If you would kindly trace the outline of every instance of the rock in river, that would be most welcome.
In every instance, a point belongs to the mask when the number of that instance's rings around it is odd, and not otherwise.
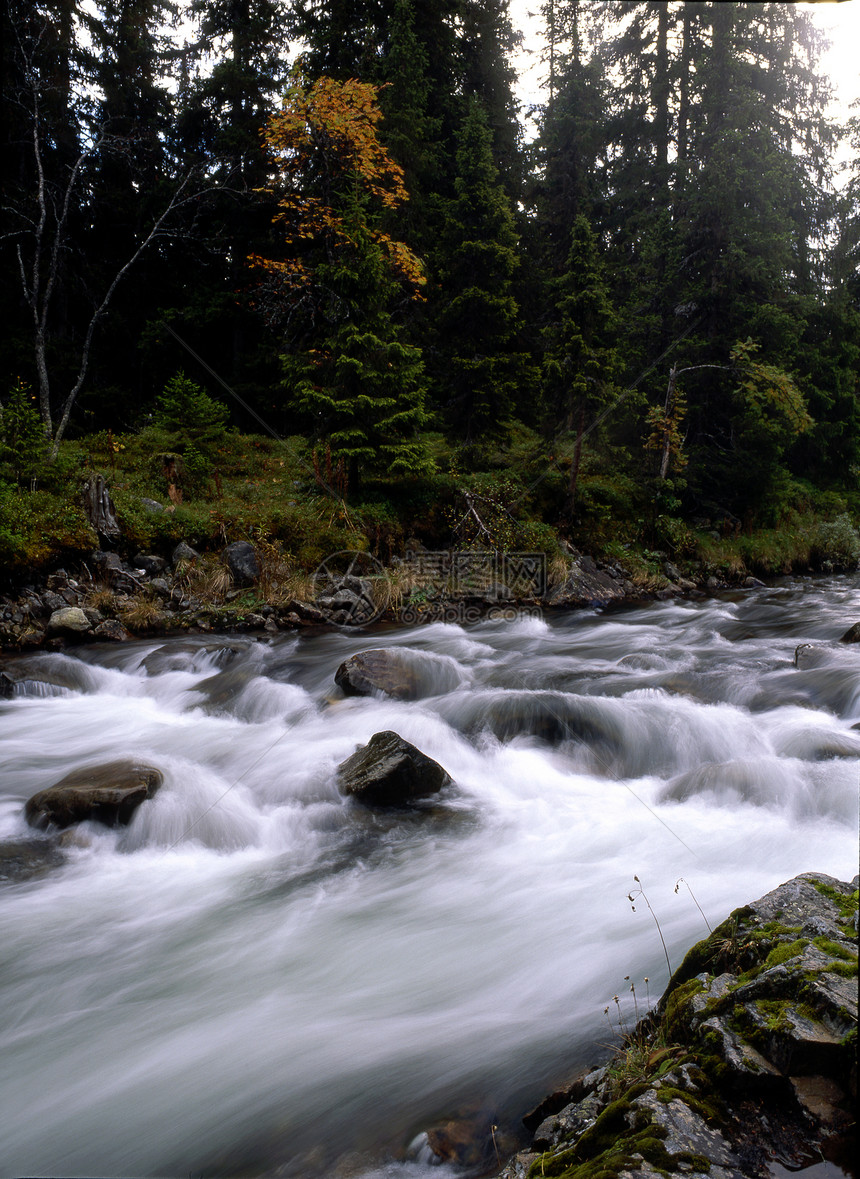
[[[439,791],[451,782],[450,776],[441,766],[393,731],[384,731],[373,735],[368,744],[362,747],[337,767],[340,792],[369,805],[384,806],[401,806],[413,800]]]
[[[462,675],[455,661],[447,657],[404,649],[388,648],[361,651],[341,663],[335,675],[335,682],[347,696],[368,696],[381,694],[399,700],[412,700],[445,693],[454,690],[462,682]]]
[[[33,795],[26,804],[25,815],[31,826],[42,829],[51,825],[62,828],[87,820],[94,820],[108,826],[127,825],[140,804],[153,796],[162,784],[163,778],[159,769],[130,761],[117,761],[73,771],[52,786]]]

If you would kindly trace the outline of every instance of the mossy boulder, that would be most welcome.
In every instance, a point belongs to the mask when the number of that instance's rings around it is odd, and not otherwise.
[[[537,1128],[531,1150],[516,1157],[501,1174],[504,1179],[551,1175],[565,1179],[592,1179],[609,1174],[625,1179],[676,1173],[722,1179],[743,1175],[767,1179],[774,1161],[794,1171],[824,1158],[838,1162],[856,1157],[856,1127],[853,1114],[857,1096],[856,1053],[857,993],[857,878],[851,884],[808,872],[734,913],[686,955],[655,1010],[623,1040],[609,1064],[593,1073],[575,1101],[544,1119]]]

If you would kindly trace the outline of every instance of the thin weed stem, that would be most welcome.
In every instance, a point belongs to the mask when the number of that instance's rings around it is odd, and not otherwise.
[[[670,962],[668,952],[659,921],[651,905],[638,877],[634,874],[634,880],[639,887],[628,894],[628,898],[635,913],[635,900],[641,897],[644,901],[656,925],[663,949],[670,978],[673,973]]]
[[[674,889],[676,895],[679,891],[679,885],[684,884],[688,890],[692,898],[704,921],[709,933],[713,933],[713,930],[696,898],[690,885],[684,878],[679,878],[676,882]]]

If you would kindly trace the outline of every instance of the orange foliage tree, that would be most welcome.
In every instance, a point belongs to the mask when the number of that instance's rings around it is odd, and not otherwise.
[[[408,199],[402,171],[379,140],[376,128],[381,116],[375,87],[355,80],[306,79],[300,66],[294,73],[281,110],[270,119],[264,134],[278,178],[279,207],[276,220],[284,235],[281,257],[252,259],[267,274],[261,289],[270,319],[283,324],[287,349],[282,358],[288,399],[334,456],[348,464],[350,492],[355,492],[360,469],[381,469],[397,473],[418,472],[428,465],[418,433],[424,422],[425,375],[420,350],[408,342],[395,314],[420,294],[425,279],[420,261],[405,243],[393,239],[381,226],[383,215]]]

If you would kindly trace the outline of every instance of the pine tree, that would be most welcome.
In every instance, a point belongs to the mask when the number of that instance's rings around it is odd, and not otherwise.
[[[543,262],[554,276],[561,273],[567,260],[571,228],[579,214],[592,219],[603,200],[601,189],[601,153],[606,133],[603,123],[607,98],[606,80],[600,60],[589,54],[586,39],[589,27],[587,19],[591,12],[580,0],[549,0],[543,7],[546,36],[550,45],[548,86],[549,94],[536,147],[540,170],[533,196],[540,224]]]
[[[516,48],[518,39],[511,25],[508,0],[462,0],[460,55],[462,62],[462,91],[466,98],[477,96],[482,103],[491,133],[492,158],[508,196],[515,201],[519,199],[522,190],[523,176],[517,104],[514,95],[515,72],[511,64],[511,56]]]
[[[565,272],[551,284],[555,310],[553,322],[544,330],[545,348],[543,370],[544,400],[552,418],[554,428],[571,431],[583,412],[590,418],[604,408],[617,375],[618,359],[614,344],[618,329],[618,319],[611,303],[604,267],[594,232],[585,216],[581,214],[576,217],[570,236],[570,245]]]
[[[268,337],[252,307],[254,283],[247,262],[249,255],[265,253],[273,246],[272,220],[276,210],[275,198],[265,193],[271,177],[269,160],[260,131],[277,106],[288,74],[285,25],[287,14],[282,0],[196,0],[189,10],[197,19],[192,42],[181,51],[183,79],[177,97],[177,112],[171,146],[181,165],[203,168],[213,189],[197,209],[193,232],[179,244],[183,256],[163,301],[183,332],[241,395],[267,416],[272,412],[271,391],[278,379],[275,342]]]
[[[522,317],[513,292],[513,279],[519,265],[518,242],[511,206],[494,164],[491,134],[482,102],[473,95],[458,138],[456,196],[447,209],[438,262],[440,277],[436,379],[447,428],[470,446],[506,435],[511,416],[534,400],[536,378],[520,340]]]
[[[565,272],[550,285],[555,304],[555,316],[544,332],[543,390],[549,417],[548,425],[553,433],[577,432],[568,487],[568,515],[572,514],[576,494],[583,439],[586,428],[594,429],[601,410],[608,407],[619,366],[614,341],[618,325],[605,280],[604,267],[593,230],[584,215],[579,214],[574,222]]]

